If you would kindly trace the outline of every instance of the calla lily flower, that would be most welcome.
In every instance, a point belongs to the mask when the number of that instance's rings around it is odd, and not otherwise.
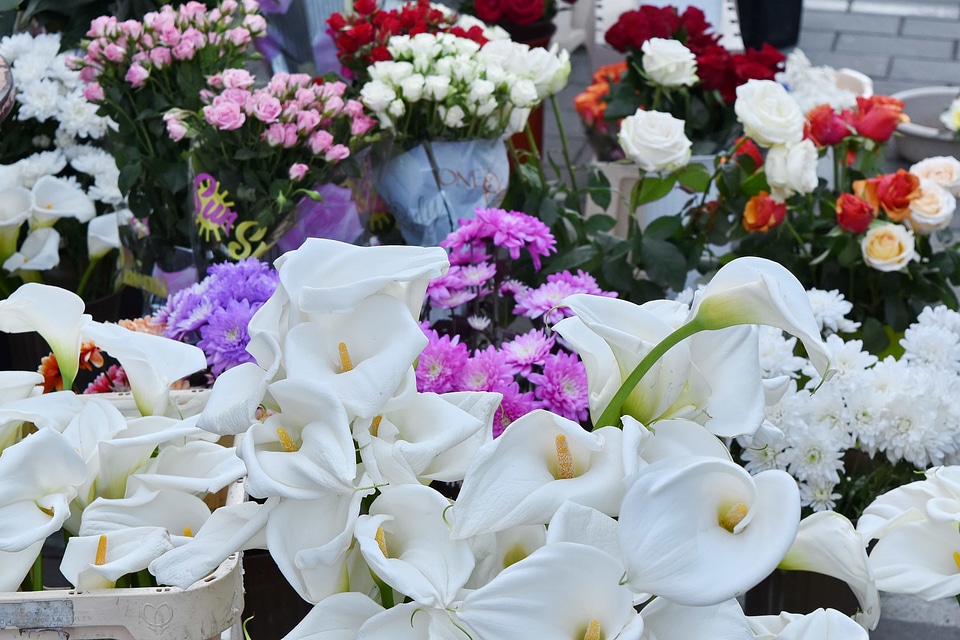
[[[651,592],[683,604],[698,606],[717,604],[743,593],[771,573],[793,543],[799,526],[800,502],[796,481],[786,472],[771,469],[752,476],[736,463],[715,458],[681,457],[659,461],[643,469],[625,495],[619,518],[620,547],[631,588],[637,591]]]
[[[89,536],[72,536],[68,540],[60,566],[62,575],[77,589],[112,588],[120,577],[146,569],[150,562],[172,548],[173,544],[166,530],[154,527],[131,527],[106,534]]]
[[[538,410],[527,414],[512,423],[502,435],[480,449],[466,475],[457,501],[451,511],[455,538],[465,538],[482,533],[491,533],[522,524],[547,524],[566,499],[593,507],[611,516],[618,515],[622,494],[623,467],[621,459],[622,432],[613,426],[586,432],[576,423],[546,411]]]
[[[381,493],[370,506],[369,515],[359,516],[354,532],[361,551],[371,571],[388,585],[422,605],[441,608],[450,605],[473,571],[475,560],[467,541],[452,539],[444,515],[451,502],[435,490],[418,484],[384,487]]]
[[[0,454],[7,447],[20,439],[20,427],[24,421],[14,420],[9,420],[2,414],[2,408],[5,404],[12,403],[27,398],[36,393],[40,392],[42,388],[43,376],[36,372],[24,371],[0,371]]]
[[[59,219],[65,217],[75,218],[82,223],[87,222],[96,215],[96,209],[94,201],[79,186],[64,179],[49,175],[45,175],[39,178],[33,187],[34,204],[32,212],[34,228],[47,227],[52,225]]]
[[[375,484],[398,484],[436,481],[451,482],[462,480],[473,457],[480,446],[492,440],[492,422],[501,400],[500,394],[477,392],[464,392],[453,394],[416,393],[406,396],[398,402],[396,407],[371,420],[359,418],[353,423],[353,431],[365,469]]]
[[[317,603],[337,592],[349,590],[348,552],[354,541],[354,528],[360,513],[361,499],[373,491],[369,490],[338,494],[330,492],[319,498],[311,500],[294,500],[282,498],[271,514],[265,529],[267,547],[281,572],[301,597],[308,602]]]
[[[36,559],[40,555],[45,539],[41,539],[18,552],[10,552],[0,551],[0,590],[7,592],[16,592],[34,564]]]
[[[620,554],[617,521],[609,516],[595,509],[569,501],[562,504],[550,521],[547,531],[546,543],[571,542],[593,546],[607,553],[612,557],[619,560]]]
[[[369,619],[384,611],[383,607],[364,594],[353,592],[345,592],[332,595],[320,602],[285,636],[283,640],[357,640],[360,627]]]
[[[47,271],[57,266],[60,260],[59,247],[61,238],[59,232],[50,226],[30,231],[19,250],[10,255],[3,263],[3,268],[11,273],[18,272]]]
[[[28,190],[21,187],[12,187],[0,191],[0,262],[4,262],[15,252],[19,237],[21,226],[28,220],[33,203],[32,193]]]
[[[185,542],[151,562],[148,568],[161,584],[166,584],[185,589],[213,571],[233,553],[241,550],[267,547],[264,533],[269,515],[279,502],[277,497],[263,503],[249,502],[218,507],[195,533],[194,537]]]
[[[158,527],[164,529],[178,542],[183,543],[183,537],[199,530],[212,513],[203,500],[187,492],[171,490],[153,490],[143,486],[133,486],[126,497],[118,499],[97,498],[84,511],[79,532],[80,536],[91,536],[109,533],[131,527]]]
[[[256,412],[267,393],[267,387],[272,372],[263,370],[257,363],[246,362],[226,370],[220,374],[215,381],[201,415],[198,425],[205,430],[222,435],[233,435],[245,432],[256,420]]]
[[[26,283],[13,292],[6,300],[0,300],[0,331],[15,333],[36,331],[47,342],[57,359],[64,383],[64,389],[70,388],[78,370],[81,342],[81,330],[91,317],[84,314],[85,304],[76,294],[60,288],[36,283]]]
[[[919,520],[910,522],[901,522],[891,527],[876,543],[869,555],[869,562],[875,576],[877,587],[882,591],[914,595],[928,602],[960,595],[960,538],[956,522]]]
[[[726,640],[754,640],[755,636],[742,609],[736,599],[730,599],[714,605],[704,606],[689,606],[679,604],[659,596],[649,603],[641,610],[646,634],[657,640],[688,640],[696,638],[714,638]]]
[[[413,375],[413,362],[427,343],[427,338],[402,302],[391,296],[380,294],[365,298],[351,313],[328,314],[294,327],[288,332],[284,348],[286,376],[293,379],[307,379],[330,385],[351,417],[373,418],[396,393],[404,381]]]
[[[119,361],[125,370],[138,409],[143,416],[162,415],[167,408],[171,384],[206,367],[206,357],[202,350],[192,345],[145,333],[131,331],[117,325],[91,321],[84,329],[84,336]]]
[[[505,569],[487,585],[466,595],[456,616],[476,632],[478,639],[521,638],[532,640],[544,640],[596,638],[640,640],[643,636],[643,620],[634,610],[632,593],[621,583],[622,566],[615,558],[591,546],[565,542],[544,545],[528,557]]]
[[[60,433],[49,429],[42,429],[5,449],[0,459],[0,552],[20,552],[59,530],[70,513],[69,504],[76,494],[76,487],[85,481],[86,470],[83,460]]]
[[[953,518],[943,516],[943,514],[960,512],[960,466],[933,467],[925,472],[925,480],[904,484],[875,498],[858,519],[857,530],[866,541],[883,537],[890,528],[900,523],[923,520],[931,516],[930,507],[936,507],[937,519],[948,521]]]
[[[784,612],[777,616],[759,616],[747,618],[757,640],[867,640],[869,636],[868,632],[850,618],[841,612],[833,609],[819,609],[805,615]]]
[[[684,456],[703,456],[726,460],[732,459],[729,451],[722,441],[700,424],[687,420],[670,419],[657,421],[649,430],[630,416],[623,416],[621,420],[623,433],[623,463],[626,481],[631,484],[637,473],[649,464],[662,460]]]
[[[779,263],[758,257],[740,257],[722,266],[706,286],[695,294],[689,318],[706,329],[714,330],[740,324],[763,324],[777,327],[799,338],[806,349],[808,357],[823,379],[831,377],[829,352],[824,345],[805,290],[795,276]]]
[[[231,483],[241,478],[246,472],[246,468],[242,460],[238,458],[235,449],[211,442],[197,440],[188,442],[180,446],[165,447],[135,474],[137,481],[145,486],[156,489],[173,489],[198,494],[215,493]]]
[[[856,595],[861,609],[855,619],[867,630],[875,629],[880,620],[880,601],[876,583],[868,561],[865,541],[845,516],[831,511],[820,511],[801,520],[797,536],[793,544],[779,565],[780,569],[811,571],[837,578],[847,583]]]
[[[386,609],[368,619],[360,628],[355,636],[357,640],[462,640],[468,637],[479,640],[479,636],[460,621],[454,623],[454,614],[442,609],[426,607],[417,602],[409,602]]]
[[[115,212],[100,215],[93,218],[87,224],[87,238],[88,254],[91,261],[100,259],[112,250],[121,248],[118,223],[118,216]]]
[[[476,563],[473,573],[465,586],[466,589],[476,589],[488,583],[505,568],[525,558],[546,543],[546,527],[542,525],[520,525],[490,534],[482,534],[472,537],[468,541],[476,559]]]
[[[352,493],[357,472],[356,453],[345,411],[332,387],[305,378],[280,380],[271,385],[271,392],[281,411],[268,417],[261,423],[254,423],[240,443],[238,453],[246,465],[248,472],[246,487],[248,494],[258,497],[278,496],[303,500],[322,498],[328,493]]]

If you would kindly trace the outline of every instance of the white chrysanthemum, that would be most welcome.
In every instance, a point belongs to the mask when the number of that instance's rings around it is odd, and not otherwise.
[[[918,317],[916,324],[942,327],[960,335],[960,313],[945,306],[941,305],[934,307],[925,307]]]
[[[742,437],[737,439],[741,446],[740,457],[746,470],[753,475],[766,470],[775,469],[786,470],[787,462],[784,455],[786,444],[785,440],[775,443],[767,443],[761,444],[753,442],[751,437]]]
[[[60,149],[51,151],[45,151],[32,155],[17,162],[21,172],[21,186],[31,189],[39,178],[46,175],[56,175],[66,167],[66,159]]]
[[[84,84],[80,79],[80,71],[70,68],[67,64],[67,60],[70,54],[62,53],[56,56],[51,65],[48,71],[48,77],[52,78],[60,82],[68,91],[78,90],[82,91]]]
[[[863,343],[859,340],[853,340],[845,341],[835,334],[831,334],[823,341],[830,355],[831,366],[837,370],[837,378],[841,379],[853,373],[862,371],[874,365],[877,361],[877,357],[863,350]],[[803,374],[811,378],[811,386],[816,386],[820,379],[818,373],[808,360],[803,367]]]
[[[841,494],[835,492],[836,484],[827,482],[820,481],[818,482],[803,482],[799,483],[801,505],[811,507],[813,511],[818,511],[833,510],[836,506],[836,501],[842,497]]]
[[[803,422],[806,411],[804,403],[809,394],[806,390],[800,397],[795,381],[791,380],[784,394],[776,403],[765,405],[765,418],[775,427],[786,433],[796,422]]]
[[[829,330],[835,333],[841,332],[846,333],[854,331],[860,326],[845,317],[852,310],[853,306],[838,290],[827,291],[818,289],[809,289],[807,293],[815,318],[822,331]]]
[[[838,86],[836,69],[825,66],[814,67],[801,49],[794,49],[787,57],[784,71],[776,74],[776,80],[787,86],[790,92],[805,113],[822,104],[830,104],[835,111],[856,107],[856,93],[843,89]]]
[[[766,379],[783,375],[787,375],[795,378],[808,361],[793,354],[798,339],[791,337],[787,338],[781,329],[766,325],[761,325],[759,329],[759,352],[761,372],[762,377]]]
[[[850,393],[845,396],[850,431],[862,449],[872,457],[878,450],[877,439],[886,427],[886,412],[887,398],[873,389],[872,385],[873,377],[871,369],[857,377],[859,384],[856,393]]]
[[[916,387],[916,381],[907,362],[897,360],[891,356],[887,357],[875,364],[872,370],[874,377],[873,389],[888,399],[897,394],[902,393],[913,394]]]
[[[914,324],[907,328],[900,344],[904,349],[903,359],[913,364],[927,365],[949,371],[955,374],[960,372],[960,335],[943,327],[920,324]]]
[[[21,104],[16,117],[20,120],[35,119],[41,122],[58,117],[60,112],[60,103],[62,99],[60,84],[46,79],[40,79],[20,86],[17,95],[17,101]]]
[[[957,449],[955,438],[950,431],[938,423],[937,401],[930,401],[935,395],[924,393],[923,395],[901,394],[887,405],[887,418],[884,429],[878,436],[877,441],[878,449],[884,452],[888,459],[894,464],[902,459],[921,469],[942,464],[945,456],[954,453]],[[914,373],[927,384],[927,389],[932,392],[936,377],[923,374],[919,370]]]
[[[17,59],[31,51],[43,41],[35,39],[28,33],[25,32],[0,38],[0,55],[12,65]],[[59,50],[59,36],[57,36],[57,47]]]
[[[98,106],[85,99],[80,91],[75,91],[62,98],[58,116],[60,123],[60,127],[66,134],[80,138],[99,139],[105,136],[110,122],[109,118],[102,117],[97,114]]]
[[[785,439],[787,446],[784,456],[787,462],[787,468],[794,477],[802,481],[815,481],[839,483],[840,473],[843,469],[843,456],[848,444],[838,436],[836,430],[827,423],[798,423],[785,433]]]

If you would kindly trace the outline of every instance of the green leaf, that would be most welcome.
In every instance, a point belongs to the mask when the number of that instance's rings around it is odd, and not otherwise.
[[[645,236],[642,242],[641,260],[650,279],[655,283],[670,287],[677,291],[683,290],[686,279],[686,259],[676,246],[670,243]]]
[[[142,166],[138,163],[131,163],[123,166],[119,173],[118,182],[118,187],[122,194],[129,194],[134,185],[139,181],[142,171]]]
[[[614,217],[603,214],[598,214],[588,217],[584,223],[584,232],[590,235],[594,235],[598,233],[608,231],[612,229],[616,226],[616,220]]]
[[[667,195],[672,189],[676,181],[676,177],[670,174],[664,178],[648,175],[634,184],[633,190],[631,196],[631,207],[634,211],[640,205],[655,201]]]
[[[563,253],[551,260],[549,267],[549,272],[554,273],[566,270],[574,269],[594,259],[598,254],[597,249],[591,245],[581,245]]]
[[[682,231],[683,225],[680,213],[675,215],[665,216],[655,219],[645,228],[644,235],[648,238],[655,240],[665,240]]]
[[[593,168],[588,172],[588,193],[590,198],[596,205],[605,210],[609,207],[612,197],[610,189],[610,183],[605,173],[599,169]]]
[[[242,148],[235,152],[234,156],[234,160],[239,161],[243,161],[255,159],[258,155],[256,150],[248,148]]]
[[[712,175],[708,171],[702,164],[692,164],[676,172],[678,182],[684,187],[695,193],[701,193],[705,192],[710,183]]]
[[[548,198],[544,198],[540,203],[538,210],[538,216],[541,221],[549,227],[553,227],[559,217],[559,209],[555,200]]]

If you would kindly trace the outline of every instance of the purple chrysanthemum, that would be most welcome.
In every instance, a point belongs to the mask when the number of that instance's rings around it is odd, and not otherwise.
[[[467,347],[459,342],[459,336],[451,337],[447,335],[440,337],[437,332],[428,328],[424,332],[428,339],[428,344],[421,353],[418,359],[416,370],[417,389],[421,392],[445,393],[458,390],[456,384],[469,357]]]
[[[157,312],[156,320],[165,324],[164,335],[169,338],[176,340],[182,340],[201,328],[208,320],[214,309],[213,301],[205,294],[207,287],[202,283],[178,291],[171,295],[166,305]]]
[[[460,389],[470,391],[498,391],[500,387],[504,387],[513,382],[513,367],[507,363],[505,355],[493,346],[489,346],[486,350],[477,351],[465,364],[461,374]]]
[[[233,299],[245,299],[252,303],[263,303],[275,292],[279,282],[279,277],[277,273],[270,265],[255,258],[247,258],[234,263],[223,263],[212,265],[208,270],[208,276],[209,284],[208,295],[222,304]]]
[[[218,308],[210,315],[208,323],[200,329],[201,340],[196,344],[207,354],[207,362],[213,374],[218,375],[225,370],[245,362],[251,362],[254,358],[245,350],[249,341],[248,326],[249,320],[261,304],[252,305],[248,300],[230,300],[225,307]]]
[[[518,336],[511,341],[502,344],[501,348],[505,355],[507,363],[515,366],[515,372],[525,377],[529,376],[534,365],[542,365],[545,359],[549,354],[554,345],[556,339],[552,336],[548,337],[543,330],[533,329],[527,333]]]
[[[546,283],[535,289],[530,289],[517,293],[514,313],[535,319],[542,317],[549,324],[553,324],[572,314],[567,307],[562,306],[562,302],[567,296],[579,293],[598,295],[609,297],[616,297],[616,293],[603,291],[597,284],[596,280],[589,274],[579,270],[576,276],[568,271],[548,275]]]
[[[502,394],[503,398],[494,418],[493,425],[493,438],[498,437],[511,423],[524,415],[541,407],[540,403],[535,399],[533,392],[521,392],[518,384],[514,382],[496,390]]]
[[[534,384],[536,397],[541,400],[546,409],[571,420],[582,422],[588,417],[588,385],[585,367],[576,355],[564,352],[548,355],[543,366],[543,374],[532,373],[529,377],[529,381]]]

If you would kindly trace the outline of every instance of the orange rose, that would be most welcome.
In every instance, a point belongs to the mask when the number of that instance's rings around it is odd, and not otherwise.
[[[859,234],[866,231],[870,223],[876,216],[876,208],[862,198],[850,193],[844,193],[837,199],[835,207],[838,225],[844,230],[852,233]]]
[[[910,203],[921,195],[919,178],[903,169],[899,169],[896,173],[883,175],[865,180],[858,180],[853,183],[853,190],[855,194],[863,198],[876,209],[882,209],[887,216],[894,222],[899,222],[909,217],[911,212]]]
[[[757,195],[752,197],[747,203],[743,212],[742,225],[747,232],[764,232],[773,229],[783,221],[786,215],[786,205],[771,198],[768,192],[762,191]]]
[[[847,122],[854,127],[858,134],[878,142],[886,142],[891,136],[899,123],[909,121],[909,117],[903,113],[904,103],[900,100],[887,96],[879,96],[875,95],[868,98],[857,97],[858,109],[854,112],[844,111],[843,115]]]

